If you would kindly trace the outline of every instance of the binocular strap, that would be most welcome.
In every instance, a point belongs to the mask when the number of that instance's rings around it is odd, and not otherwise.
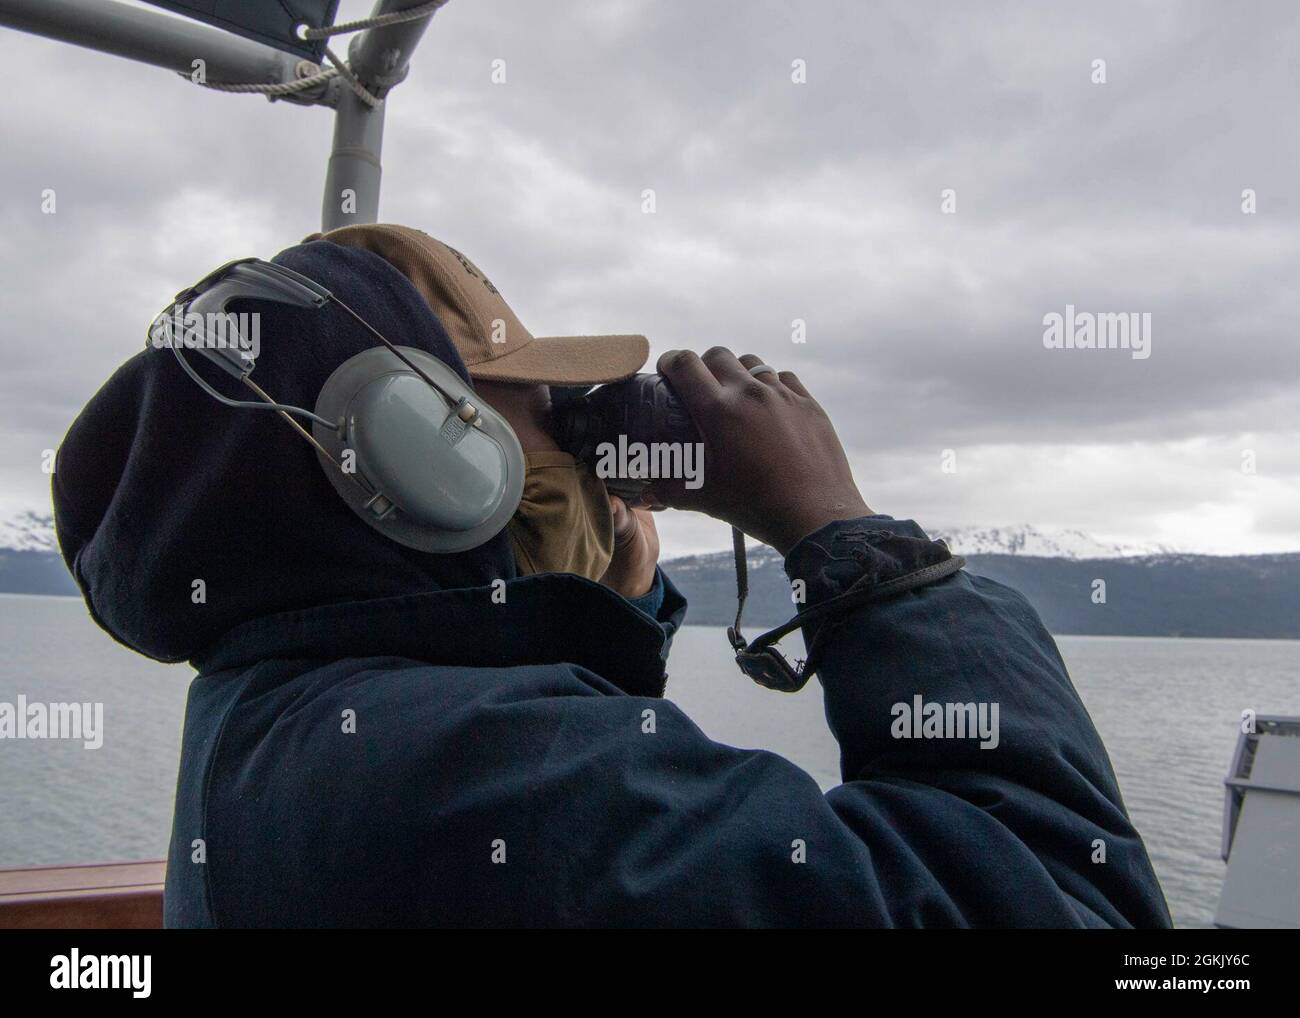
[[[946,578],[965,567],[965,559],[959,555],[882,583],[872,584],[870,576],[865,576],[845,591],[817,605],[798,612],[792,619],[748,642],[742,636],[740,625],[748,590],[747,564],[743,533],[733,526],[732,532],[737,584],[737,611],[734,623],[726,632],[735,654],[737,664],[743,673],[762,686],[784,692],[797,692],[817,670],[819,653],[827,638],[847,616],[850,610],[866,603],[882,601]],[[807,646],[808,657],[792,666],[776,645],[784,636],[818,619],[828,619]]]

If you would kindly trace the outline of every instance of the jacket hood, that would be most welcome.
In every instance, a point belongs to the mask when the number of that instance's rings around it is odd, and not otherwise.
[[[276,413],[223,406],[187,378],[171,350],[148,348],[123,364],[76,418],[58,451],[53,481],[55,526],[61,550],[95,620],[118,641],[149,657],[168,662],[192,659],[228,630],[269,614],[334,604],[476,586],[515,576],[515,566],[505,530],[473,551],[441,556],[405,548],[371,529],[339,498],[308,443]],[[287,249],[273,260],[326,286],[392,342],[425,350],[470,379],[447,333],[411,283],[383,259],[367,251],[320,240]],[[323,383],[340,363],[377,343],[363,327],[335,306],[307,310],[259,301],[233,302],[232,312],[260,312],[260,348],[253,380],[277,401],[312,409]],[[219,392],[246,399],[232,380],[191,352],[188,360]]]

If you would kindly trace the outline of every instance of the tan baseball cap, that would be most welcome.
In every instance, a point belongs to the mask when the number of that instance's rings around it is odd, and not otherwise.
[[[525,328],[485,274],[457,250],[419,230],[394,224],[365,224],[309,235],[303,242],[324,239],[338,244],[364,248],[382,257],[409,278],[444,325],[473,379],[575,386],[618,381],[632,376],[646,363],[649,351],[648,339],[641,335],[606,335],[535,337]]]

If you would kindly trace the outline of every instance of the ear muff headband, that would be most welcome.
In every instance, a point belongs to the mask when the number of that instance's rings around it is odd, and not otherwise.
[[[289,269],[251,257],[226,264],[184,292],[150,325],[149,344],[170,347],[188,376],[213,398],[230,407],[276,411],[313,446],[335,490],[366,523],[396,542],[421,551],[445,553],[472,549],[496,535],[514,514],[522,495],[525,465],[522,450],[509,424],[448,365],[422,350],[396,346],[323,286]],[[355,355],[336,369],[319,393],[315,412],[277,402],[249,378],[256,362],[226,307],[236,299],[253,299],[319,309],[332,302],[366,328],[382,345]],[[193,349],[250,389],[258,400],[234,400],[222,394],[200,377],[180,349]],[[214,316],[222,316],[218,336],[210,336],[207,327]],[[295,417],[312,421],[309,433]]]

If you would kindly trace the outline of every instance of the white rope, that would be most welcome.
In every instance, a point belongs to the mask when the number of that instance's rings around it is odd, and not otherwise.
[[[428,0],[428,2],[406,9],[373,16],[342,24],[318,28],[309,28],[300,33],[302,38],[307,41],[328,38],[337,34],[344,34],[372,27],[409,22],[432,14],[438,9],[446,4],[449,0]]]
[[[327,44],[324,49],[326,57],[335,65],[336,71],[350,86],[363,102],[372,108],[379,106],[383,100],[375,96],[366,89],[356,77],[345,60],[339,57]]]
[[[314,74],[298,79],[292,82],[280,83],[243,84],[196,81],[187,74],[180,72],[181,76],[209,89],[234,93],[244,93],[263,94],[275,96],[292,94],[310,89],[337,76],[339,72],[331,67]]]
[[[194,83],[213,90],[243,94],[261,94],[269,96],[285,96],[312,89],[338,76],[342,77],[363,102],[372,108],[377,107],[384,101],[368,91],[357,78],[346,61],[341,58],[327,45],[324,49],[325,56],[334,66],[287,83],[227,83],[200,81]],[[430,16],[438,9],[446,4],[449,0],[428,0],[428,2],[403,10],[369,17],[352,22],[316,29],[309,28],[300,33],[306,42],[370,28],[407,22]],[[182,72],[183,77],[194,79]]]

